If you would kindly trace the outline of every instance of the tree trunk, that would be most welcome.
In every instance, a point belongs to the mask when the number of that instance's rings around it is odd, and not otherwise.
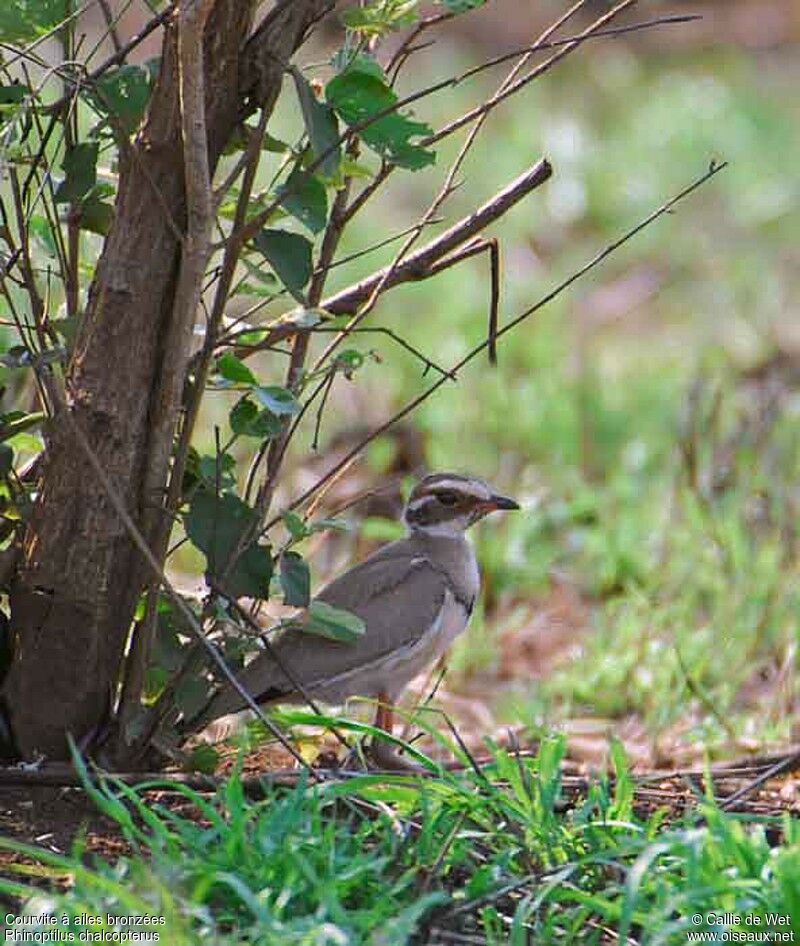
[[[4,690],[14,735],[21,755],[65,758],[67,732],[80,741],[101,726],[113,701],[142,575],[138,553],[71,433],[71,425],[56,416],[49,431],[40,490],[24,542],[24,560],[11,591],[11,611],[16,653]],[[166,351],[186,215],[177,68],[176,18],[166,26],[161,67],[145,123],[133,143],[121,152],[119,189],[114,223],[97,266],[86,311],[67,372],[67,408],[135,521],[141,523],[147,505],[161,503],[162,495],[143,496],[143,478],[152,452],[163,445],[152,444],[147,423],[159,393],[163,366],[185,365],[188,351]],[[209,163],[212,172],[236,124],[255,107],[272,108],[279,92],[285,64],[303,40],[310,25],[331,5],[327,0],[280,1],[248,41],[256,0],[216,0],[205,31],[204,65]]]

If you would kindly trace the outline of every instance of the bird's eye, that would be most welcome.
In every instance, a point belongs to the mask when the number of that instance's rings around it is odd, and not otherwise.
[[[457,504],[459,497],[454,491],[442,491],[436,494],[440,503],[445,506],[453,506]]]

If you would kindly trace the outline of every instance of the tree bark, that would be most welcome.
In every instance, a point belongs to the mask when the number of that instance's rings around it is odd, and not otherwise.
[[[145,122],[134,142],[122,151],[115,220],[98,263],[85,314],[66,375],[67,406],[136,522],[143,523],[146,510],[161,502],[167,469],[158,495],[144,495],[143,482],[153,454],[169,455],[162,438],[173,436],[178,410],[154,444],[148,419],[163,405],[164,376],[187,363],[188,351],[169,351],[165,340],[182,335],[170,331],[186,220],[186,205],[177,65],[177,18],[166,25],[161,66]],[[70,425],[56,417],[50,427],[40,489],[24,542],[24,558],[10,595],[15,654],[4,692],[15,739],[23,757],[67,758],[67,733],[79,741],[100,728],[113,702],[133,613],[142,585],[142,570],[129,537],[70,434]],[[257,107],[272,109],[280,90],[285,66],[312,24],[330,7],[328,0],[297,0],[278,3],[248,41],[256,0],[215,0],[204,34],[204,77],[209,168],[212,174],[224,146],[239,121]]]

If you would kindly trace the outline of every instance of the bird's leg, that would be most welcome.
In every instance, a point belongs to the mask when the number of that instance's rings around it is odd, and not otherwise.
[[[375,727],[380,729],[390,735],[393,735],[394,719],[394,710],[393,705],[389,700],[389,696],[384,692],[378,693],[378,700],[375,721]]]
[[[379,768],[400,771],[421,771],[419,766],[399,756],[392,746],[380,739],[373,739],[369,749],[370,758]],[[394,717],[394,705],[385,692],[379,692],[374,726],[389,735],[393,735]]]

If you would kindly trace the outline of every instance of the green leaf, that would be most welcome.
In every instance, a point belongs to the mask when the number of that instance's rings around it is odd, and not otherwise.
[[[64,0],[5,0],[0,6],[0,41],[8,43],[26,43],[51,29],[62,21],[65,15]]]
[[[275,290],[270,290],[249,282],[240,282],[235,287],[232,294],[235,295],[254,296],[263,299],[269,299],[275,295]]]
[[[257,386],[253,391],[256,398],[265,408],[275,415],[280,416],[294,415],[300,411],[301,405],[288,390],[278,386]]]
[[[237,342],[246,346],[256,346],[261,344],[268,336],[268,332],[265,328],[256,329],[251,326],[247,330],[237,337]]]
[[[213,455],[197,456],[197,473],[210,487],[215,488],[218,478],[220,489],[224,491],[232,489],[235,485],[235,479],[234,475],[236,463],[234,457],[227,453],[221,453],[218,457]]]
[[[325,228],[328,215],[327,190],[320,179],[296,167],[285,183],[277,191],[281,204],[287,212],[298,220],[313,233],[318,233]]]
[[[326,155],[320,166],[321,173],[327,177],[333,177],[337,172],[341,157],[340,148],[338,147],[339,131],[336,116],[330,106],[318,100],[312,88],[298,70],[292,72],[306,130],[314,158],[319,159],[322,155]]]
[[[341,371],[350,381],[355,372],[362,367],[366,359],[363,353],[355,349],[347,349],[337,355],[334,361],[336,369]]]
[[[13,467],[14,451],[7,443],[0,443],[0,477],[3,478],[7,477]]]
[[[208,574],[217,583],[221,583],[223,573],[228,570],[222,589],[233,597],[245,596],[267,598],[269,593],[269,584],[272,574],[272,560],[269,547],[251,543],[238,558],[234,566],[230,568],[230,561],[242,538],[255,524],[257,517],[255,511],[234,495],[229,493],[218,497],[209,491],[201,489],[196,493],[184,518],[184,527],[191,541],[206,556]]]
[[[151,661],[153,666],[170,674],[180,669],[187,655],[187,648],[181,644],[175,629],[170,622],[164,620],[159,615],[156,638],[154,643]]]
[[[326,99],[347,125],[360,125],[395,105],[399,100],[382,75],[376,75],[373,65],[362,57],[350,64],[346,70],[330,80],[326,87]],[[433,132],[429,125],[412,119],[396,112],[390,112],[366,125],[359,134],[369,147],[401,166],[414,170],[435,162],[435,153],[410,142],[412,138],[429,135]]]
[[[262,150],[272,153],[287,153],[290,149],[288,144],[274,137],[268,133],[265,133],[263,137],[261,146]]]
[[[0,106],[17,105],[21,103],[30,91],[27,86],[17,83],[0,86]]]
[[[303,626],[304,631],[338,641],[351,644],[366,632],[366,625],[360,617],[348,611],[334,607],[322,600],[315,600],[310,605],[308,611],[308,619]]]
[[[0,415],[0,441],[7,440],[15,436],[39,425],[45,420],[46,416],[43,412],[34,412],[26,414],[24,411],[13,411]]]
[[[283,521],[293,540],[298,541],[316,533],[332,530],[343,532],[349,532],[351,527],[346,521],[332,518],[324,518],[311,523],[306,522],[294,512],[287,510],[282,515]]]
[[[352,7],[346,10],[340,15],[340,19],[347,28],[361,32],[368,36],[380,36],[389,31],[396,30],[410,26],[417,20],[416,9],[418,5],[418,0],[377,0],[362,7]]]
[[[232,409],[229,415],[229,421],[232,432],[240,436],[252,437],[262,440],[273,439],[281,432],[282,426],[275,414],[268,410],[262,410],[246,396],[240,400]]]
[[[302,290],[309,281],[312,271],[312,245],[304,236],[286,231],[273,229],[264,229],[254,238],[254,244],[270,264],[278,277],[298,302],[303,303]]]
[[[438,0],[439,3],[453,13],[457,14],[461,14],[470,10],[478,8],[484,5],[487,0]]]
[[[371,76],[379,80],[385,85],[386,83],[386,75],[383,69],[376,59],[371,55],[364,53],[359,53],[353,56],[352,53],[337,60],[337,72],[342,73],[346,71],[357,71]]]
[[[45,217],[38,215],[34,215],[30,218],[29,229],[36,239],[37,244],[51,257],[56,258],[58,255],[54,238],[49,222]]]
[[[146,68],[136,65],[124,65],[115,70],[110,70],[100,78],[93,93],[93,100],[102,114],[113,116],[112,127],[121,126],[121,130],[129,135],[135,131],[143,116],[148,103],[151,89],[151,74]]]
[[[277,329],[294,329],[301,330],[313,328],[329,317],[328,313],[320,308],[313,308],[299,307],[270,322],[268,327],[271,332]]]
[[[79,224],[80,228],[104,236],[109,232],[114,216],[114,205],[105,202],[100,197],[101,189],[96,185],[88,193],[81,203]]]
[[[80,324],[80,317],[76,315],[67,317],[52,319],[49,322],[49,327],[55,331],[65,342],[70,349],[74,344]]]
[[[261,261],[260,265],[256,265],[245,256],[241,258],[241,262],[251,276],[264,286],[264,296],[271,296],[276,294],[279,290],[279,284],[275,274],[268,269],[264,261]]]
[[[64,179],[56,190],[55,199],[56,203],[71,203],[79,201],[96,183],[96,168],[98,153],[98,142],[83,142],[76,145],[66,152],[62,164],[65,175]]]
[[[263,599],[268,599],[270,590],[270,583],[273,572],[273,562],[269,546],[264,546],[253,544],[246,549],[239,558],[224,586],[227,593],[234,597],[249,597]]]
[[[293,540],[299,540],[304,538],[309,534],[309,530],[301,517],[292,511],[288,510],[282,514],[283,521]]]
[[[336,531],[346,533],[352,531],[352,526],[348,521],[341,519],[326,517],[310,524],[309,531],[313,533],[328,531]]]
[[[310,571],[307,563],[298,553],[289,551],[283,553],[280,558],[280,579],[284,594],[284,604],[303,607],[309,604],[310,594]]]
[[[250,369],[239,359],[230,353],[225,353],[218,360],[216,364],[216,371],[225,379],[236,384],[244,384],[250,386],[258,385],[257,379]]]
[[[346,158],[341,162],[340,169],[343,178],[368,179],[375,178],[372,170],[355,160]]]
[[[435,152],[414,145],[404,144],[398,146],[391,151],[391,160],[398,166],[413,171],[420,170],[435,163],[436,157]]]

